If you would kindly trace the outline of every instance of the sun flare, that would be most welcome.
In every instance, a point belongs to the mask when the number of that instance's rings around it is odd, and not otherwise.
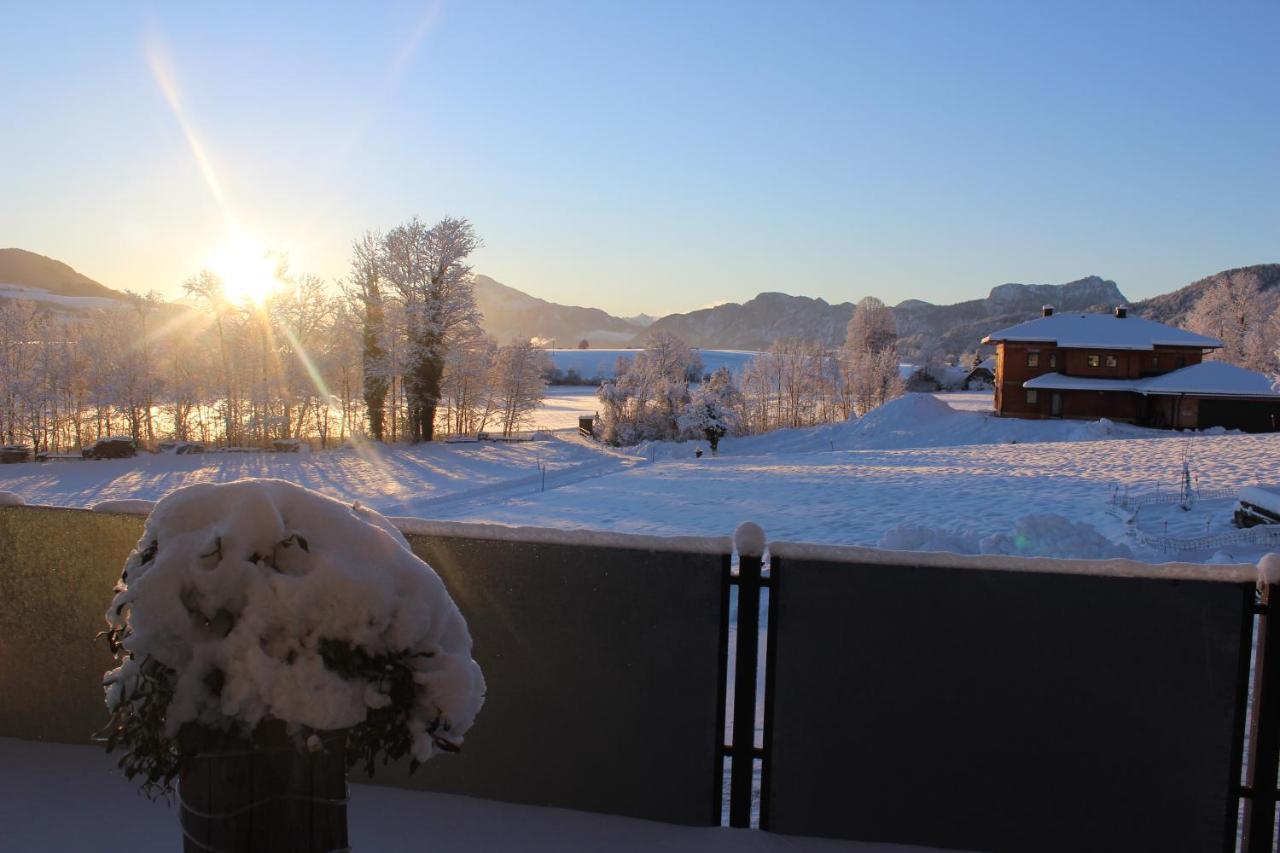
[[[231,302],[246,303],[261,306],[280,283],[276,274],[276,263],[264,246],[248,238],[241,237],[229,241],[216,249],[208,256],[205,265],[222,279],[224,294]]]

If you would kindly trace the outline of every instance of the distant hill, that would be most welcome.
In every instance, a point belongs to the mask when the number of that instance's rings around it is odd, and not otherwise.
[[[1032,317],[1046,302],[1064,310],[1106,310],[1126,300],[1115,282],[1092,276],[1064,284],[1003,284],[992,289],[986,298],[942,306],[911,299],[893,307],[904,354],[909,357],[930,344],[946,353],[960,354],[974,349],[987,331]],[[821,299],[777,293],[763,293],[743,304],[729,303],[712,308],[662,317],[634,341],[640,344],[650,331],[671,331],[697,347],[754,350],[766,349],[775,339],[796,338],[819,340],[831,348],[842,344],[855,305],[849,301],[832,305]]]
[[[1255,280],[1272,308],[1280,304],[1280,264],[1262,264],[1226,270],[1199,280],[1178,290],[1141,301],[1132,306],[1135,313],[1150,319],[1175,326],[1183,323],[1203,294],[1220,282],[1226,280]]]
[[[103,298],[120,301],[125,298],[124,294],[94,281],[66,264],[51,258],[18,248],[0,249],[0,284],[22,289],[44,291],[55,296]]]
[[[599,309],[560,305],[530,295],[502,284],[485,275],[476,275],[475,290],[477,305],[483,316],[482,325],[485,332],[503,344],[514,338],[525,339],[540,338],[555,342],[560,347],[573,347],[582,339],[588,340],[593,347],[628,343],[642,326],[628,320],[612,316]]]

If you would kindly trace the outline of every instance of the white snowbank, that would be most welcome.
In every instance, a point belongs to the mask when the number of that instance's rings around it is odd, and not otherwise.
[[[4,491],[0,491],[0,507],[5,506],[21,506],[25,505],[24,499],[18,495],[11,492]]]
[[[1089,559],[1129,558],[1133,555],[1127,546],[1112,543],[1088,523],[1074,522],[1058,514],[1034,514],[1018,519],[1010,532],[980,537],[971,532],[907,523],[889,529],[880,539],[879,547],[892,550],[921,551],[942,551],[960,554],[989,554]]]
[[[415,758],[426,761],[439,749],[459,745],[483,703],[484,679],[471,654],[472,642],[466,624],[435,572],[410,551],[404,538],[386,519],[369,509],[344,504],[283,480],[245,480],[222,484],[199,484],[178,489],[161,500],[148,518],[142,538],[126,564],[121,586],[106,617],[114,627],[128,627],[123,646],[133,656],[106,677],[108,708],[115,708],[138,684],[142,662],[150,657],[179,674],[166,719],[166,735],[173,736],[188,721],[221,728],[229,719],[249,729],[267,717],[326,731],[347,728],[364,720],[368,709],[391,702],[379,683],[339,675],[327,667],[321,652],[322,641],[341,641],[370,655],[410,652],[417,693],[409,722]]]
[[[745,521],[736,528],[733,538],[735,547],[739,554],[743,556],[759,557],[763,555],[767,542],[765,531],[761,526],[753,522]]]

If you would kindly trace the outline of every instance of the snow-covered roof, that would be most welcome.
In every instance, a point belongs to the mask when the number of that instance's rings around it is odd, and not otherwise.
[[[1273,386],[1272,379],[1262,374],[1220,361],[1211,361],[1182,368],[1162,375],[1138,379],[1114,379],[1063,375],[1059,373],[1048,373],[1024,382],[1023,387],[1029,389],[1130,392],[1146,395],[1190,394],[1200,396],[1261,397],[1280,399],[1280,393]]]
[[[1269,397],[1280,397],[1280,393],[1275,390],[1272,379],[1263,374],[1221,361],[1207,361],[1144,380],[1144,394],[1191,394]]]
[[[1273,488],[1267,488],[1253,486],[1242,488],[1238,494],[1238,499],[1274,513],[1280,513],[1280,494]]]
[[[995,356],[989,356],[977,364],[973,369],[974,371],[982,369],[985,369],[994,374],[996,367],[996,360]]]
[[[991,333],[981,342],[987,344],[1004,341],[1023,342],[1052,342],[1061,347],[1139,350],[1151,350],[1156,346],[1178,346],[1208,348],[1218,348],[1223,345],[1220,340],[1134,316],[1118,317],[1111,314],[1081,313],[1063,313],[1039,318]]]

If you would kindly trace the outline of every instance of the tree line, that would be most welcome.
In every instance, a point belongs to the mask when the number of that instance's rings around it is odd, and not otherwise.
[[[858,303],[847,327],[845,346],[832,351],[816,341],[779,340],[753,359],[736,379],[724,368],[705,376],[697,352],[671,333],[656,332],[632,360],[619,359],[615,378],[600,385],[600,438],[614,445],[628,445],[650,440],[707,439],[714,451],[721,436],[763,433],[779,428],[802,427],[847,420],[862,415],[904,392],[898,364],[897,331],[891,310],[879,300],[869,296]]]
[[[468,220],[447,218],[429,227],[415,218],[383,234],[367,233],[353,243],[350,276],[335,289],[315,276],[292,272],[285,257],[277,258],[274,290],[259,304],[231,300],[226,283],[206,269],[182,283],[192,307],[167,304],[156,294],[127,293],[119,306],[74,313],[53,310],[47,303],[0,299],[0,440],[53,452],[78,448],[107,435],[125,435],[142,444],[168,439],[226,446],[268,446],[272,440],[292,437],[331,447],[355,436],[388,441],[429,441],[438,433],[471,433],[486,429],[509,434],[528,426],[545,390],[546,353],[525,340],[500,345],[482,333],[467,259],[481,243]]]

